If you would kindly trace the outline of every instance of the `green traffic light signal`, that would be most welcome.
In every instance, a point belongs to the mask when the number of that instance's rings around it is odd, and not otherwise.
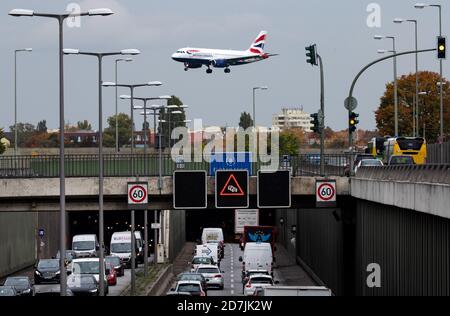
[[[349,129],[351,133],[355,132],[357,128],[357,124],[359,123],[359,120],[357,119],[359,116],[360,115],[354,112],[351,112],[350,116],[349,117]]]
[[[311,64],[312,65],[318,65],[317,58],[317,48],[316,44],[315,44],[305,48],[307,52],[306,53],[307,59],[307,63]]]
[[[437,49],[438,53],[438,59],[446,59],[446,38],[444,37],[438,37]]]

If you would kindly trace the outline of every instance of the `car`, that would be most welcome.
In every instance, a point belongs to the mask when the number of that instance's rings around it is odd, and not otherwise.
[[[98,283],[100,278],[99,275],[100,270],[99,269],[99,258],[77,258],[72,261],[71,274],[80,275],[93,275]],[[110,272],[110,267],[106,265],[106,261],[105,264],[104,281],[103,279],[104,284],[105,294],[109,294],[109,288],[107,278],[107,276]]]
[[[35,292],[35,296],[61,296],[61,292],[60,285],[58,284],[47,284],[49,285],[44,285],[37,287]],[[73,292],[68,288],[66,290],[66,296],[74,296]]]
[[[5,282],[4,285],[13,287],[16,291],[18,296],[34,296],[34,287],[31,282],[28,276],[17,276],[15,277],[8,277]]]
[[[247,296],[251,296],[254,295],[256,289],[258,288],[262,288],[266,287],[273,286],[275,283],[270,275],[262,274],[254,274],[249,277],[249,278],[244,288],[244,292],[243,294]]]
[[[355,169],[355,173],[357,172],[359,168],[364,167],[375,167],[384,166],[383,162],[381,160],[372,158],[373,159],[363,159],[356,165]]]
[[[105,262],[105,264],[109,273],[107,275],[107,279],[108,285],[113,286],[115,286],[117,283],[117,273],[113,265],[110,263]]]
[[[60,283],[60,264],[59,259],[40,259],[36,265],[34,271],[34,284],[49,283]]]
[[[188,280],[190,281],[178,281],[176,285],[176,287],[171,289],[171,292],[180,292],[185,293],[183,292],[188,292],[193,296],[206,296],[205,292],[203,291],[202,286],[200,281]]]
[[[215,262],[213,257],[211,256],[194,256],[191,262],[189,263],[188,261],[188,264],[191,264],[191,272],[194,272],[200,264],[205,264],[216,265],[216,262]]]
[[[71,274],[67,279],[67,286],[70,291],[76,296],[99,296],[99,284],[93,275],[81,275]]]
[[[166,296],[191,296],[193,295],[189,292],[182,292],[170,291],[166,293]]]
[[[242,273],[242,281],[243,285],[245,285],[250,277],[251,276],[257,274],[259,274],[270,275],[269,271],[260,269],[256,269],[254,270],[248,270]]]
[[[118,278],[119,277],[124,276],[125,272],[125,263],[122,263],[120,257],[116,256],[106,256],[105,259],[106,263],[112,264],[114,268],[114,269],[117,273]]]
[[[371,154],[357,154],[355,157],[353,165],[354,170],[361,160],[370,159],[375,159],[373,155]],[[344,169],[344,174],[347,176],[351,175],[350,174],[350,166],[351,165],[347,164]]]
[[[14,287],[10,286],[0,286],[0,297],[3,296],[17,296],[17,293]]]
[[[202,285],[202,287],[206,295],[207,295],[207,284],[206,279],[202,274],[198,273],[180,273],[177,277],[177,281],[188,281],[192,280],[196,281],[200,281]]]
[[[224,286],[224,282],[223,273],[216,265],[204,265],[202,264],[197,267],[195,273],[199,273],[203,275],[206,279],[207,287],[217,287],[222,290],[223,290]]]
[[[415,164],[413,156],[407,155],[392,155],[389,160],[388,165],[413,165]]]

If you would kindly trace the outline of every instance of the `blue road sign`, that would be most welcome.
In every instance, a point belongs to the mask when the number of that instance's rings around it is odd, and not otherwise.
[[[221,152],[219,153],[215,153],[211,154],[210,163],[210,167],[209,174],[213,177],[215,174],[216,170],[247,170],[250,177],[252,174],[252,152]]]
[[[44,237],[45,233],[44,229],[40,228],[42,229],[39,229],[38,234],[40,237]]]

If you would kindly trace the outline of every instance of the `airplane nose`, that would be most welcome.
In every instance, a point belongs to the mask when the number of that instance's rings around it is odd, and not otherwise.
[[[178,56],[178,53],[173,53],[171,57],[171,58],[175,60]]]

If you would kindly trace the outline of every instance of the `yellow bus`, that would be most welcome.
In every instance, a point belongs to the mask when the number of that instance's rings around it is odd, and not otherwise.
[[[384,146],[383,162],[388,163],[391,156],[396,155],[409,155],[413,157],[415,164],[421,165],[426,163],[427,153],[426,142],[424,138],[418,137],[395,137],[386,139]]]

